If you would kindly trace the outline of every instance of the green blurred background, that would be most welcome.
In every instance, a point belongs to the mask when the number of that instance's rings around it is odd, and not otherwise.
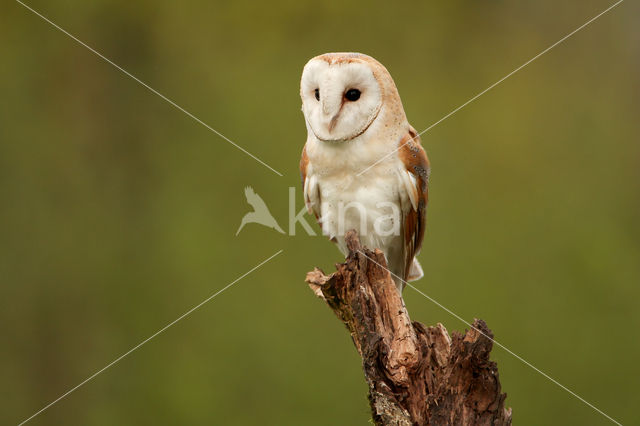
[[[249,210],[242,189],[251,184],[286,228],[289,186],[299,186],[298,158],[306,136],[298,92],[299,75],[308,58],[329,51],[362,51],[384,62],[397,83],[409,120],[420,131],[612,4],[605,1],[555,1],[350,2],[64,1],[37,1],[28,4],[283,173],[277,176],[15,2],[0,5],[0,88],[0,336],[0,424],[17,424],[281,248],[285,252],[34,419],[33,425],[197,424],[252,425],[366,425],[370,414],[359,359],[344,328],[303,283],[305,272],[317,265],[329,272],[342,256],[324,237],[286,236],[258,225],[248,225],[235,237],[241,217]],[[625,425],[640,424],[637,407],[640,378],[640,222],[640,99],[639,5],[627,1],[421,137],[433,164],[428,232],[420,258],[427,274],[417,287],[469,321],[476,317],[486,320],[500,342]],[[609,424],[602,416],[501,349],[493,352],[516,424]],[[443,323],[451,332],[466,326],[409,288],[404,294],[412,318],[427,324]]]

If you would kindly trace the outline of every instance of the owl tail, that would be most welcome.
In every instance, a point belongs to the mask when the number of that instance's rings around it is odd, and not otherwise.
[[[414,257],[413,261],[408,274],[407,281],[415,281],[421,279],[424,275],[423,269],[417,259]]]

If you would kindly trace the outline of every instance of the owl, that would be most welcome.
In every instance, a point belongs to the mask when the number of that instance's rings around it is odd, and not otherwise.
[[[405,282],[420,279],[424,274],[416,258],[424,237],[428,196],[429,162],[416,131],[408,122],[395,83],[386,68],[372,57],[357,53],[328,53],[312,58],[303,68],[300,91],[308,138],[302,152],[300,166],[305,204],[310,213],[316,216],[324,234],[334,241],[344,255],[348,253],[344,237],[346,232],[351,229],[358,231],[362,245],[371,249],[380,249],[384,254],[390,271],[399,291],[403,290]]]

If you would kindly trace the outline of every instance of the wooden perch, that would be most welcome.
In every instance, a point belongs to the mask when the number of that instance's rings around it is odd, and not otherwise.
[[[306,280],[313,291],[326,302],[348,329],[360,355],[366,380],[369,386],[369,400],[375,425],[511,425],[511,409],[504,409],[505,394],[501,393],[497,364],[489,359],[493,335],[484,321],[475,319],[471,330],[462,335],[456,332],[450,337],[442,323],[430,328],[411,320],[387,268],[384,256],[380,250],[372,251],[362,248],[355,232],[351,230],[345,237],[350,252],[345,263],[336,265],[338,271],[328,276],[317,268],[307,274]]]

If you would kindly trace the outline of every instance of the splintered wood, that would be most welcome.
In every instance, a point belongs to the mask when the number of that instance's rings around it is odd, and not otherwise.
[[[306,280],[314,293],[324,300],[346,326],[361,357],[365,377],[369,387],[369,398],[374,422],[379,425],[511,425],[511,410],[503,408],[506,394],[501,393],[497,364],[489,359],[494,336],[483,320],[475,320],[471,329],[464,334],[454,332],[451,337],[441,324],[431,327],[411,321],[403,301],[386,267],[384,256],[379,250],[371,251],[362,247],[355,232],[350,230],[345,237],[350,251],[345,263],[336,265],[337,271],[327,276],[318,267],[307,274]]]

